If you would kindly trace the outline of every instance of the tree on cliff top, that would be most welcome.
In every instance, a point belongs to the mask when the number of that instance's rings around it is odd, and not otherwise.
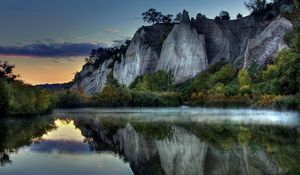
[[[149,10],[143,13],[142,14],[143,20],[148,23],[154,23],[152,24],[160,22],[161,14],[162,16],[161,12],[159,12],[155,9],[154,8],[150,8]]]
[[[182,13],[178,13],[174,19],[172,20],[175,22],[180,22],[182,18]]]
[[[228,12],[226,11],[221,11],[218,17],[217,15],[215,18],[215,20],[230,20],[230,16]]]
[[[156,23],[171,23],[172,21],[173,15],[167,14],[169,15],[164,15],[160,12],[156,11],[156,9],[152,8],[147,11],[143,13],[142,14],[142,15],[144,22],[155,24]]]
[[[254,12],[259,12],[264,10],[267,6],[267,1],[265,0],[248,0],[248,2],[245,2],[245,5],[250,11],[256,13]]]
[[[230,16],[228,12],[226,11],[221,11],[219,15],[220,15],[221,20],[230,20]]]
[[[172,17],[174,16],[169,14],[167,15],[161,15],[161,22],[166,23],[171,23],[172,21]]]

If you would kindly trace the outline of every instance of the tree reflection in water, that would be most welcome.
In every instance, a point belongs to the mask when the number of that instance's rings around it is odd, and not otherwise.
[[[300,124],[295,123],[291,126],[287,124],[278,123],[274,124],[274,116],[268,121],[273,123],[262,124],[260,120],[256,125],[253,121],[247,122],[239,122],[235,123],[227,120],[209,120],[190,118],[181,119],[177,117],[172,118],[173,114],[165,118],[163,117],[166,113],[158,117],[151,116],[151,118],[140,116],[136,113],[107,112],[103,113],[99,116],[99,110],[96,117],[88,113],[70,113],[66,112],[66,116],[73,116],[70,120],[62,114],[57,118],[36,118],[28,120],[9,120],[0,122],[0,153],[1,167],[11,163],[9,156],[9,152],[17,152],[19,148],[26,146],[30,146],[32,150],[36,150],[40,151],[53,149],[53,145],[48,144],[46,149],[40,149],[44,144],[34,145],[38,141],[46,143],[47,136],[53,136],[59,130],[58,125],[71,127],[73,129],[65,132],[68,137],[72,138],[74,142],[65,142],[63,143],[76,144],[86,142],[89,146],[88,151],[94,151],[100,153],[110,153],[118,156],[123,160],[129,163],[132,170],[135,174],[300,174]],[[84,148],[79,146],[76,149],[68,147],[61,149],[63,154],[67,152],[74,153],[85,153],[79,150]],[[152,113],[146,113],[145,115],[155,115]],[[71,133],[79,130],[81,133]],[[229,117],[233,114],[228,113]],[[182,113],[179,115],[187,115]]]

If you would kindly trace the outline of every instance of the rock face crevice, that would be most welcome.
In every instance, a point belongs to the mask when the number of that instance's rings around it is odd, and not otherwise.
[[[124,56],[122,56],[120,62],[113,62],[113,58],[107,60],[98,68],[93,70],[91,65],[84,66],[74,83],[72,89],[81,89],[86,93],[91,94],[99,91],[105,86],[106,80],[106,75],[112,72],[114,78],[118,80],[121,84],[128,86],[134,81],[136,77],[159,70],[171,70],[175,78],[175,83],[181,83],[192,78],[205,69],[211,64],[215,64],[222,59],[226,60],[237,68],[248,68],[255,64],[260,68],[264,67],[268,63],[273,60],[278,51],[287,47],[284,41],[284,35],[293,28],[291,22],[281,16],[271,21],[258,21],[250,16],[237,20],[223,21],[219,21],[208,19],[200,14],[194,19],[190,20],[188,13],[184,10],[182,20],[179,24],[156,24],[152,26],[144,26],[139,29],[134,36]]]
[[[254,64],[260,66],[272,61],[272,59],[277,52],[285,48],[288,48],[287,44],[284,41],[284,36],[287,32],[291,30],[293,26],[292,23],[284,18],[277,18],[268,25],[259,35],[254,38],[248,40],[247,47],[245,54],[244,65],[242,66],[246,69],[250,67]]]
[[[162,47],[162,51],[160,55],[160,58],[158,62],[157,70],[171,70],[175,78],[175,83],[181,83],[196,76],[200,72],[204,70],[208,67],[208,61],[206,51],[205,39],[204,35],[199,35],[196,30],[197,29],[192,28],[188,14],[185,10],[183,13],[183,21],[179,24],[175,25],[173,29],[164,42]]]
[[[168,34],[172,29],[174,25],[170,24],[165,25],[163,24],[159,24],[149,27],[144,27],[140,28],[133,38],[130,45],[127,50],[125,57],[122,58],[120,63],[115,64],[114,70],[113,72],[114,78],[118,80],[122,84],[128,86],[132,82],[133,82],[136,77],[150,72],[154,72],[156,68],[159,59],[162,43],[165,39]]]

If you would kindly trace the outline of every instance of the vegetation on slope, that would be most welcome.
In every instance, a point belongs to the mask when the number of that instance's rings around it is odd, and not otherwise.
[[[12,115],[16,115],[20,116],[35,115],[43,114],[51,112],[55,105],[55,98],[50,92],[36,88],[30,85],[25,84],[21,81],[15,80],[17,76],[13,74],[13,70],[14,66],[6,62],[0,62],[0,116]]]

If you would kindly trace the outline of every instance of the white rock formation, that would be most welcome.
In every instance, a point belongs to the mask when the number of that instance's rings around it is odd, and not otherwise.
[[[107,67],[112,63],[112,59],[108,59],[110,60],[107,60],[102,64],[100,68],[96,69],[94,69],[93,65],[86,65],[83,69],[77,76],[78,78],[83,79],[79,81],[75,81],[75,82],[71,88],[71,90],[78,90],[78,89],[82,90],[87,94],[91,94],[100,91],[105,85],[107,78],[107,76],[111,73],[112,69]]]
[[[175,25],[173,29],[166,39],[163,44],[161,53],[159,61],[158,60],[157,70],[167,70],[165,71],[171,70],[175,78],[175,83],[181,83],[196,76],[198,73],[206,69],[208,65],[208,61],[206,51],[205,41],[205,37],[197,33],[196,29],[192,28],[188,14],[185,10],[183,13],[182,22],[179,24]]]
[[[134,36],[128,49],[127,48],[126,56],[122,58],[121,63],[117,64],[115,64],[115,66],[113,74],[115,78],[119,81],[119,83],[123,84],[127,86],[132,82],[133,82],[136,77],[148,72],[152,69],[156,67],[156,64],[159,57],[158,53],[155,52],[154,48],[151,47],[147,42],[146,38],[147,32],[143,28],[138,32],[137,32],[135,36]]]
[[[245,53],[245,57],[244,64],[243,68],[247,69],[248,68],[255,63],[259,66],[260,66],[264,65],[272,60],[276,54],[277,53],[281,50],[288,47],[285,42],[284,40],[284,36],[288,31],[292,30],[293,26],[291,22],[284,18],[280,17],[279,17],[273,21],[256,37],[252,39],[249,39],[248,42],[247,48]]]
[[[99,91],[105,86],[106,80],[106,76],[112,71],[114,78],[118,80],[121,84],[128,86],[135,80],[135,78],[146,73],[154,72],[160,70],[171,70],[175,77],[175,83],[180,83],[192,78],[205,69],[211,64],[217,63],[221,58],[226,60],[237,68],[248,68],[255,63],[259,67],[263,67],[273,59],[279,50],[287,47],[284,41],[284,35],[294,27],[286,18],[279,17],[272,21],[258,21],[250,16],[237,20],[223,21],[219,21],[208,19],[201,15],[198,15],[196,20],[190,21],[188,14],[185,10],[181,24],[156,24],[152,26],[144,26],[139,29],[134,36],[125,54],[121,57],[121,61],[112,63],[112,58],[107,60],[97,69],[93,69],[93,66],[89,65],[84,66],[82,71],[76,77],[72,89],[83,89],[88,95]]]

